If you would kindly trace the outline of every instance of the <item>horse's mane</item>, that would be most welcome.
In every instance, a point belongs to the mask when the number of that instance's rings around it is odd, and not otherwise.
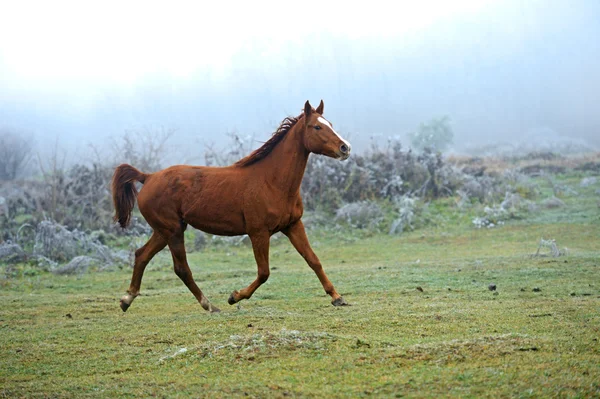
[[[288,117],[284,118],[280,125],[269,140],[265,142],[262,146],[252,152],[252,153],[236,162],[234,165],[242,167],[251,165],[261,160],[266,157],[300,119],[305,114],[301,114],[296,117]]]

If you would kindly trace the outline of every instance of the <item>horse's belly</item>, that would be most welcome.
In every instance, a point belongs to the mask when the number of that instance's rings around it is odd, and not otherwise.
[[[195,228],[210,234],[231,236],[236,235],[241,235],[246,234],[244,219],[242,211],[225,211],[226,207],[223,209],[213,209],[197,208],[185,214],[184,221]]]
[[[245,230],[242,226],[235,224],[215,222],[199,221],[194,221],[192,222],[188,222],[191,226],[197,229],[210,234],[225,236],[233,236],[246,234]]]

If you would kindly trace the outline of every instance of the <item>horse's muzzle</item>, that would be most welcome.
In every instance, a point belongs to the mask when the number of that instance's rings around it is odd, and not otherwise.
[[[343,160],[341,161],[348,159],[350,155],[351,149],[351,145],[349,144],[344,143],[340,145],[338,153],[339,153],[339,158],[337,159]]]

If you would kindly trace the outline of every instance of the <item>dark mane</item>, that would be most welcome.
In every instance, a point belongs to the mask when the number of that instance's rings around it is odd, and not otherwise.
[[[284,118],[280,125],[269,140],[265,142],[262,146],[252,152],[252,153],[236,162],[234,165],[242,167],[251,165],[266,157],[300,119],[304,115],[302,114],[296,117],[288,117]]]

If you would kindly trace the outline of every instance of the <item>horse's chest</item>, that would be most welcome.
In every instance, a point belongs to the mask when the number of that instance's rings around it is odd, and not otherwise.
[[[267,219],[269,220],[270,230],[275,231],[281,230],[300,219],[303,213],[302,204],[295,201],[291,203],[279,203],[272,207],[268,213]]]

